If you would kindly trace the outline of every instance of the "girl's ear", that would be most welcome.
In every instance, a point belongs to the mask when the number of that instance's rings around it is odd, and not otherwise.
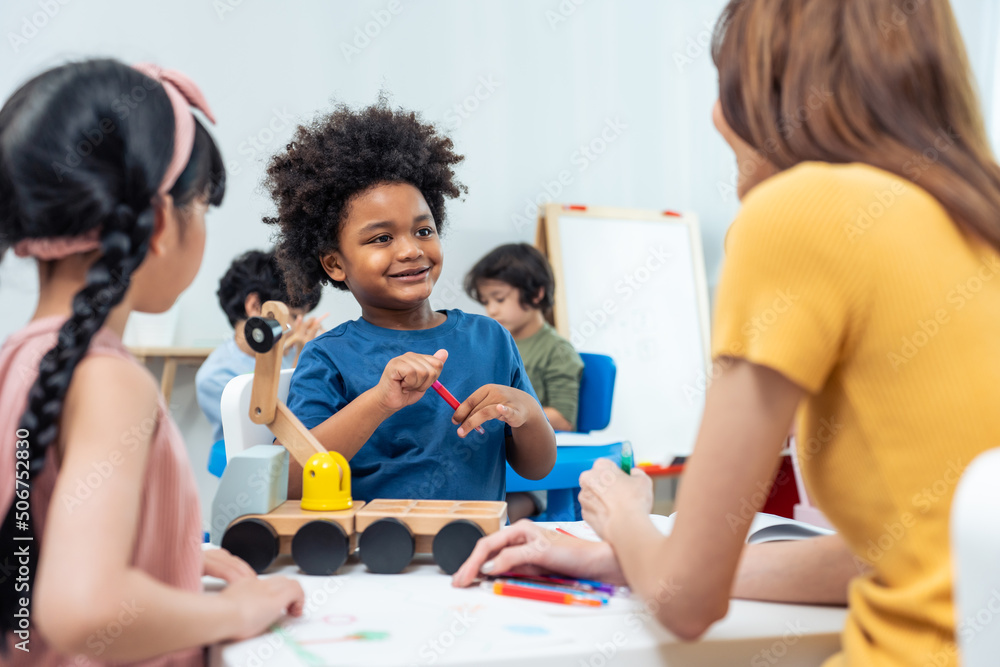
[[[172,195],[166,194],[157,197],[153,203],[154,213],[154,228],[149,243],[148,254],[163,256],[167,251],[171,235],[177,235],[177,212],[173,204]]]
[[[543,299],[545,295],[545,287],[540,287],[536,295],[532,301],[533,305],[538,305]]]
[[[261,305],[260,297],[257,292],[252,292],[246,296],[244,303],[244,307],[247,318],[260,316],[261,312]]]
[[[322,266],[329,277],[333,280],[339,282],[345,282],[347,277],[346,273],[343,269],[339,253],[337,251],[333,251],[320,257]]]

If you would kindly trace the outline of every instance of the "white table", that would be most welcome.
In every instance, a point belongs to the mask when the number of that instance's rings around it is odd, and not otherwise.
[[[607,607],[598,610],[496,596],[482,589],[451,589],[449,578],[427,557],[420,556],[399,575],[372,575],[354,556],[334,577],[303,576],[288,557],[281,557],[272,573],[298,578],[306,592],[306,619],[285,623],[283,632],[211,648],[210,667],[240,667],[332,665],[513,665],[520,667],[603,667],[607,665],[729,666],[734,665],[819,665],[837,650],[847,611],[843,608],[732,601],[729,614],[696,643],[683,643],[661,627],[634,599],[616,596]]]

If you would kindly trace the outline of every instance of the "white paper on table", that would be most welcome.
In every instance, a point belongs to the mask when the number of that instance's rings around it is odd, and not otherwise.
[[[377,578],[300,578],[306,592],[306,612],[303,617],[282,622],[280,629],[224,649],[228,664],[287,665],[405,665],[516,657],[541,648],[571,643],[574,637],[559,626],[569,621],[547,613],[563,605],[501,597],[479,588],[455,589],[447,578],[404,575]]]

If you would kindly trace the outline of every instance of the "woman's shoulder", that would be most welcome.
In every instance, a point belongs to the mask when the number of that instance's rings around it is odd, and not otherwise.
[[[913,235],[916,219],[922,221],[921,229],[935,229],[950,233],[952,226],[950,218],[938,201],[919,185],[903,176],[866,163],[835,164],[819,162],[804,162],[763,181],[745,195],[741,209],[726,239],[727,252],[736,237],[744,243],[756,240],[768,243],[780,238],[792,246],[806,248],[822,244],[823,252],[848,253],[856,260],[864,253],[873,260],[892,249],[901,233]],[[857,243],[863,237],[867,243]]]
[[[803,205],[814,205],[820,215],[831,211],[830,204],[867,207],[873,201],[894,201],[901,196],[924,191],[907,178],[866,163],[833,163],[809,161],[800,163],[761,182],[744,196],[741,212],[759,210],[782,203],[793,202]]]
[[[766,247],[781,246],[786,250],[799,249],[804,250],[818,244],[830,251],[845,252],[852,244],[851,226],[856,222],[859,210],[863,211],[871,201],[876,201],[882,189],[893,191],[893,183],[899,180],[898,191],[904,179],[869,165],[804,162],[781,172],[761,182],[744,195],[741,207],[726,236],[725,245],[727,254],[739,247],[762,245]]]

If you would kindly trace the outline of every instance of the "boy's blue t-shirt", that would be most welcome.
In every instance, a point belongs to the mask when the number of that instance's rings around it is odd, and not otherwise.
[[[291,381],[287,405],[309,430],[316,427],[380,381],[384,368],[391,359],[408,352],[431,355],[441,348],[450,353],[438,380],[461,402],[484,384],[501,384],[521,389],[538,401],[529,381],[516,346],[510,334],[492,318],[447,309],[447,321],[432,329],[399,331],[378,327],[364,320],[349,321],[317,337],[305,346]],[[375,498],[402,498],[472,500],[504,500],[505,491],[505,437],[510,428],[498,420],[484,422],[485,436],[473,431],[462,439],[451,419],[455,411],[431,388],[421,399],[386,419],[351,460],[353,498],[369,501]]]

